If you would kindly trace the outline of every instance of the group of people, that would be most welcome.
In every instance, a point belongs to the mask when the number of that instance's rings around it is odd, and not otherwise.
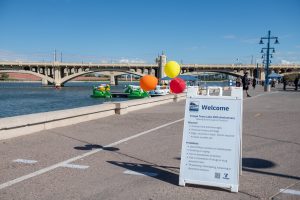
[[[248,92],[250,86],[252,82],[252,84],[253,89],[255,89],[257,82],[256,78],[252,79],[252,81],[251,83],[251,79],[248,76],[248,72],[245,72],[243,77],[238,77],[236,80],[236,87],[240,87],[242,86],[246,93],[247,97],[251,97]],[[297,76],[294,81],[295,89],[296,90],[298,90],[299,82],[299,78],[300,76]],[[288,82],[285,76],[284,75],[282,80],[283,84],[283,89],[286,90],[286,84],[287,86]],[[271,83],[272,87],[275,87],[275,81],[273,80],[269,83]]]
[[[245,90],[247,97],[251,97],[248,92],[249,88],[250,83],[251,85],[251,80],[248,76],[248,72],[245,72],[244,76],[242,78],[238,77],[236,80],[236,87],[241,87],[242,85],[243,89],[244,90]],[[254,90],[255,88],[257,83],[255,82],[257,82],[255,78],[252,81],[252,86]]]
[[[283,90],[286,90],[286,87],[288,83],[288,81],[285,76],[284,76],[282,80],[283,84]],[[299,76],[297,76],[294,81],[295,90],[298,90],[299,80]]]

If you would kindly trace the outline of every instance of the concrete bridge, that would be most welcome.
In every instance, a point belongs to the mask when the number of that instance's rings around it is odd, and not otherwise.
[[[63,86],[63,84],[75,78],[90,73],[99,72],[110,76],[110,83],[113,85],[118,83],[118,77],[124,74],[131,74],[141,76],[148,74],[154,75],[160,79],[165,76],[164,71],[164,66],[167,61],[166,55],[162,54],[156,58],[156,64],[126,63],[108,63],[104,64],[90,63],[74,63],[48,62],[0,62],[0,73],[12,72],[31,74],[41,78],[43,84],[52,84],[56,86]],[[259,80],[264,80],[264,76],[265,72],[263,67],[249,64],[238,65],[232,64],[181,64],[181,74],[198,74],[202,72],[215,72],[228,74],[234,76],[242,76],[246,70],[252,78],[258,76]],[[281,74],[296,72],[300,73],[300,65],[271,65],[269,70]]]

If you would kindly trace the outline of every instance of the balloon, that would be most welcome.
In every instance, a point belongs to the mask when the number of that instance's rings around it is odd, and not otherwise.
[[[180,78],[173,78],[175,79],[171,80],[170,84],[170,88],[172,92],[176,94],[180,93],[184,91],[186,87],[185,81]]]
[[[168,61],[170,62],[167,62],[164,68],[164,71],[167,76],[171,78],[174,78],[179,75],[180,71],[180,66],[177,62],[173,61]]]
[[[143,76],[140,80],[140,87],[145,91],[147,91],[154,90],[158,82],[158,79],[154,76],[150,75],[147,75]]]

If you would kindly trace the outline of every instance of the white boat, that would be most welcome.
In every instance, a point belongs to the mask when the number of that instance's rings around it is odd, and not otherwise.
[[[150,95],[153,96],[163,96],[169,94],[170,94],[170,90],[169,86],[165,86],[157,85],[155,89],[150,91],[149,92]]]

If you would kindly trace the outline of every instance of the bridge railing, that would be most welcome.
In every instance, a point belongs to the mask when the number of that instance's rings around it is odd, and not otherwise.
[[[126,66],[133,67],[158,67],[158,65],[157,64],[149,63],[100,63],[91,63],[93,62],[85,63],[81,63],[49,62],[35,62],[15,61],[0,61],[0,67],[3,66],[60,66],[64,67],[73,66],[83,67],[81,66],[90,67],[107,67],[105,66],[114,67],[128,67]],[[181,64],[181,67],[186,68],[194,67],[195,68],[256,68],[256,65],[246,64],[237,65],[235,64],[194,64],[190,63],[192,64]],[[290,64],[286,65],[280,64],[274,64],[269,66],[271,67],[269,68],[300,68],[300,64]],[[258,67],[261,68],[261,66]]]
[[[90,63],[68,63],[62,62],[64,63],[58,62],[15,62],[8,62],[4,61],[6,62],[0,62],[0,67],[3,66],[52,66],[71,67],[77,67],[75,66],[82,67],[107,67],[105,66],[114,67],[157,67],[159,66],[157,64],[133,63]]]

